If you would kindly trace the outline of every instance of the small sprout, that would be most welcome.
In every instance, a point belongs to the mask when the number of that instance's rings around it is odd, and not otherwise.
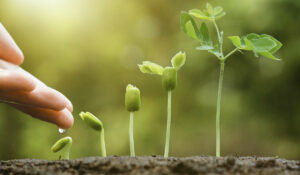
[[[104,128],[102,122],[95,116],[91,113],[87,112],[81,112],[79,115],[84,122],[85,120],[85,123],[95,130],[100,132],[100,138],[101,152],[101,156],[106,157],[106,148],[105,143]]]
[[[171,122],[171,92],[176,88],[177,84],[177,71],[185,64],[186,58],[186,54],[187,53],[180,51],[171,59],[172,67],[166,67],[164,68],[158,64],[147,61],[144,61],[142,65],[138,65],[139,68],[142,73],[154,74],[161,75],[162,77],[162,85],[164,89],[168,92],[168,97],[167,116],[167,120],[166,137],[165,144],[164,157],[167,158],[169,153],[170,134]],[[198,38],[199,30],[193,27],[197,25],[196,24],[191,17],[186,15],[187,14],[183,14],[184,21],[187,22],[187,27],[184,26],[183,29],[187,33],[188,33],[190,37],[196,39]],[[151,68],[151,65],[155,65],[156,68]],[[153,69],[156,70],[160,70],[158,71],[153,71]]]
[[[130,113],[129,130],[129,136],[130,150],[130,154],[133,158],[135,155],[134,141],[133,126],[134,116],[134,112],[139,110],[141,105],[140,92],[140,90],[136,87],[130,84],[128,84],[126,88],[125,99],[125,104],[127,111],[131,112]],[[146,65],[145,67],[147,67]]]
[[[128,84],[126,88],[125,101],[125,105],[127,110],[131,112],[138,111],[141,105],[140,94],[140,92],[138,88],[133,86],[134,85]]]
[[[224,55],[223,50],[223,31],[219,31],[218,24],[217,26],[216,20],[222,18],[226,14],[221,6],[214,7],[208,3],[206,5],[206,9],[202,10],[196,9],[189,10],[188,12],[182,12],[181,15],[180,22],[183,32],[193,39],[200,42],[200,46],[195,49],[200,50],[206,50],[210,53],[216,56],[220,61],[220,70],[218,90],[217,100],[216,119],[216,156],[220,158],[220,125],[221,103],[223,81],[225,65],[225,61],[233,54],[238,51],[244,50],[248,51],[252,51],[257,58],[260,55],[266,58],[274,60],[281,60],[273,55],[282,45],[278,40],[273,37],[269,35],[264,34],[260,35],[253,33],[251,33],[243,37],[235,36],[230,36],[229,38],[232,42],[235,47],[233,50],[226,55]],[[210,37],[208,28],[203,21],[199,29],[193,17],[211,22],[214,27],[215,27],[218,40],[216,44],[214,44]]]
[[[60,151],[63,153],[59,156],[64,160],[69,160],[69,156],[70,148],[72,144],[72,138],[68,136],[69,137],[66,137],[62,138],[55,143],[51,148],[51,151],[55,153]]]

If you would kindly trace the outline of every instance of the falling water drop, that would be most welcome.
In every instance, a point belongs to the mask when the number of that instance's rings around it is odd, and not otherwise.
[[[60,134],[64,134],[66,131],[66,129],[59,128],[58,131]]]

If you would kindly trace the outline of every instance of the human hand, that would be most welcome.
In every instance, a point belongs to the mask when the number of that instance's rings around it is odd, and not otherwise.
[[[19,110],[32,116],[32,117],[56,124],[59,128],[70,128],[73,124],[73,118],[72,114],[73,108],[72,104],[64,95],[57,91],[47,86],[39,80],[29,73],[22,69],[19,65],[23,62],[24,58],[23,54],[9,34],[0,22],[0,101],[9,105]]]

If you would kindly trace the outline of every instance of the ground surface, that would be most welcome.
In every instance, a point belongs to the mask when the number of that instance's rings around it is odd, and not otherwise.
[[[51,161],[31,159],[0,161],[0,174],[7,174],[11,175],[16,174],[22,174],[35,175],[39,174],[44,175],[51,175],[58,174],[69,175],[86,174],[90,175],[97,174],[130,174],[134,175],[145,174],[143,175],[157,174],[161,175],[166,174],[200,174],[198,175],[206,174],[213,175],[218,174],[259,175],[300,175],[300,161],[293,161],[276,158],[250,157],[226,157],[218,158],[207,156],[200,156],[181,158],[175,158],[173,157],[166,159],[154,156],[150,157],[138,157],[134,158],[126,157],[119,157],[115,156],[113,157],[104,158],[98,157],[93,157],[77,159],[68,161]]]

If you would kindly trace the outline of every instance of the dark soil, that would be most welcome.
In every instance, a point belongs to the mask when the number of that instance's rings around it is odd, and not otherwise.
[[[262,157],[226,157],[218,158],[207,156],[200,156],[181,158],[177,158],[173,157],[166,159],[154,156],[150,157],[138,157],[134,158],[128,157],[119,157],[116,156],[107,158],[95,157],[84,158],[67,161],[51,161],[31,159],[0,161],[0,174],[7,174],[11,175],[15,174],[42,175],[52,175],[59,174],[68,175],[87,174],[91,175],[96,174],[129,174],[136,175],[143,174],[147,175],[156,174],[162,175],[167,174],[200,174],[198,175],[207,174],[212,175],[219,174],[254,175],[300,175],[300,161],[294,161],[276,158],[272,157],[268,158]]]

